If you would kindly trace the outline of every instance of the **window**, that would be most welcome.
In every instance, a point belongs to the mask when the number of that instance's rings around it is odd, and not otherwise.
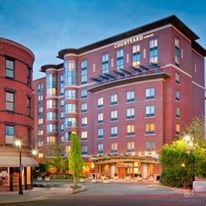
[[[98,137],[99,139],[103,138],[104,134],[104,132],[103,128],[98,128]]]
[[[177,84],[180,84],[180,74],[178,73],[175,74],[175,79]]]
[[[146,111],[145,109],[146,117],[154,117],[155,115],[155,106],[146,106]]]
[[[117,119],[117,110],[113,111],[111,111],[110,118],[111,121],[116,121]]]
[[[60,119],[64,119],[64,112],[60,112]]]
[[[110,105],[116,105],[117,103],[117,94],[113,94],[112,96],[111,94],[110,101]]]
[[[132,66],[134,67],[138,67],[140,64],[140,45],[134,45],[132,48]]]
[[[48,121],[53,120],[57,120],[57,113],[55,112],[47,112],[47,116],[46,114],[47,118]]]
[[[114,126],[110,127],[110,136],[112,137],[116,137],[118,133],[118,129],[117,126]]]
[[[56,136],[47,136],[47,144],[51,144],[56,143]]]
[[[6,59],[6,68],[5,75],[6,73],[6,78],[13,79],[14,79],[14,61],[12,60]]]
[[[31,77],[32,69],[27,66],[27,85],[30,86],[31,86]]]
[[[109,55],[110,54],[106,53],[102,55],[102,74],[109,73]]]
[[[178,66],[180,65],[180,43],[179,39],[175,38],[175,65]]]
[[[46,75],[46,79],[47,95],[50,96],[56,96],[57,94],[57,75],[55,74],[48,74]]]
[[[126,96],[127,96],[126,99],[127,97],[127,102],[134,102],[134,100],[135,96],[134,91],[127,91]]]
[[[76,99],[76,90],[65,90],[65,91],[64,95],[66,100],[75,99]]]
[[[81,90],[81,98],[86,98],[87,96],[87,89],[85,88]]]
[[[118,144],[116,143],[112,143],[111,146],[111,152],[112,154],[116,154],[118,150]]]
[[[178,107],[176,107],[176,117],[179,118],[180,118],[180,108]]]
[[[127,142],[127,151],[130,152],[134,152],[135,147],[135,143],[133,142]]]
[[[87,82],[87,61],[85,60],[81,62],[81,82],[82,84],[86,84]]]
[[[176,127],[176,135],[179,135],[180,133],[180,125],[181,124],[177,123],[175,129]]]
[[[63,107],[64,105],[64,99],[60,100],[60,107]]]
[[[82,131],[81,134],[81,139],[83,140],[87,140],[87,133],[88,135],[87,131]]]
[[[146,126],[146,134],[155,134],[155,123],[147,123]]]
[[[97,107],[99,108],[103,107],[103,97],[99,98],[98,97]]]
[[[62,73],[60,76],[60,95],[63,95],[64,93],[64,76]]]
[[[82,146],[82,155],[86,155],[88,153],[87,148],[87,146]]]
[[[155,141],[153,140],[147,140],[145,143],[145,147],[146,151],[155,151]]]
[[[88,117],[84,117],[82,118],[81,119],[81,126],[87,126],[88,123],[87,118]]]
[[[8,126],[7,124],[6,129],[6,133],[5,131],[6,135],[6,144],[14,144],[14,126]]]
[[[76,83],[76,61],[74,60],[66,60],[68,61],[64,61],[64,79],[65,77],[64,81],[65,79],[64,83],[66,86],[69,85],[75,85]]]
[[[179,101],[180,101],[180,91],[178,89],[176,92],[176,100]]]
[[[14,100],[15,102],[14,97],[14,93],[9,91],[6,91],[6,110],[9,111],[14,111]]]
[[[37,87],[38,87],[38,91],[44,90],[43,89],[43,84],[41,83],[39,83]]]
[[[98,144],[98,152],[99,154],[103,154],[104,150],[103,144]]]
[[[81,106],[81,112],[87,112],[87,103],[82,103]]]
[[[38,147],[42,147],[43,145],[43,141],[42,137],[38,137]]]
[[[127,125],[127,135],[134,135],[135,133],[134,125]]]
[[[31,97],[27,97],[27,112],[30,117],[31,115]]]
[[[65,149],[65,153],[68,155],[70,153],[71,147],[70,146],[66,146]]]
[[[72,113],[76,113],[76,104],[66,104],[65,107],[65,114]]]
[[[57,125],[55,124],[47,124],[47,133],[54,133],[52,132],[56,133],[57,131]]]
[[[69,127],[76,127],[76,118],[65,118],[65,128],[67,127],[71,128]]]
[[[124,68],[124,53],[123,49],[120,49],[116,51],[116,70],[119,70]]]
[[[155,89],[153,88],[147,88],[145,91],[146,100],[147,99],[154,99],[155,97]]]
[[[103,121],[103,113],[99,113],[98,116],[97,122],[100,123],[104,122]]]
[[[151,39],[149,43],[150,51],[150,63],[157,64],[158,62],[158,43],[157,39],[152,39],[152,41]]]
[[[38,153],[38,158],[40,158],[40,159],[44,157],[44,154],[42,153]]]
[[[57,106],[57,101],[55,100],[47,100],[47,108],[56,108]]]
[[[64,130],[64,124],[61,124],[60,127],[60,131],[63,132]]]
[[[133,108],[127,108],[127,112],[126,117],[128,119],[133,119],[135,116],[135,109]]]

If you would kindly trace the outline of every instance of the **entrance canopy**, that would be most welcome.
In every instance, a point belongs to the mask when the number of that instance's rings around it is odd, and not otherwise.
[[[19,157],[17,156],[0,156],[0,167],[19,167]],[[38,162],[37,162],[31,157],[20,157],[23,159],[21,159],[23,167],[37,167],[39,166]]]

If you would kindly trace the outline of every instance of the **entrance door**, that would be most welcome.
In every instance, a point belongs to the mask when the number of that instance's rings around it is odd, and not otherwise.
[[[118,174],[119,178],[124,178],[125,176],[125,168],[121,167],[119,168],[118,169]]]
[[[148,176],[148,169],[147,164],[144,164],[143,162],[142,167],[142,176],[143,178],[147,178]]]

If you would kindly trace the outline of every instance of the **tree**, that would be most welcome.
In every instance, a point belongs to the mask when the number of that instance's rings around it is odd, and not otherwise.
[[[48,152],[52,155],[51,157],[47,159],[46,164],[46,166],[48,169],[52,167],[56,168],[56,170],[57,174],[61,173],[67,169],[67,160],[64,159],[61,155],[61,146],[58,144],[53,144],[48,147]]]
[[[182,135],[183,136],[188,135],[192,137],[193,139],[193,143],[199,143],[197,144],[202,145],[204,140],[205,132],[204,133],[205,129],[205,124],[203,119],[198,117],[194,117],[191,122],[186,128]]]
[[[79,181],[81,174],[84,163],[83,158],[82,160],[80,149],[80,145],[78,137],[76,133],[72,133],[71,136],[71,147],[69,155],[69,168],[72,174],[73,178],[73,184],[74,182],[73,188],[77,188],[78,186]]]

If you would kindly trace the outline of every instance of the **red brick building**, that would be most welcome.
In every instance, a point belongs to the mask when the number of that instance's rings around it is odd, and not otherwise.
[[[33,137],[34,137],[33,129],[34,123],[33,96],[33,89],[31,88],[32,78],[32,67],[34,59],[34,54],[29,49],[18,43],[2,38],[0,38],[0,191],[10,191],[17,190],[19,186],[19,150],[15,144],[15,140],[21,139],[22,163],[23,170],[22,171],[22,180],[23,188],[27,189],[31,188],[31,167],[38,165],[33,159],[31,153],[32,145],[34,145]]]
[[[119,177],[123,177],[128,173],[134,175],[141,173],[144,178],[160,173],[159,168],[155,166],[157,162],[157,153],[163,144],[171,142],[190,122],[194,116],[204,117],[204,58],[206,51],[196,41],[199,37],[174,15],[143,26],[77,49],[70,48],[59,51],[58,58],[63,59],[63,64],[57,65],[43,65],[40,70],[46,74],[46,78],[34,81],[36,113],[35,132],[39,149],[43,151],[52,143],[59,143],[62,147],[62,155],[68,155],[70,142],[69,134],[73,131],[78,133],[82,147],[82,155],[87,156],[94,161],[96,171],[113,177],[116,172]],[[42,152],[41,157],[47,157],[53,154]],[[94,165],[92,164],[86,169],[90,170]]]

